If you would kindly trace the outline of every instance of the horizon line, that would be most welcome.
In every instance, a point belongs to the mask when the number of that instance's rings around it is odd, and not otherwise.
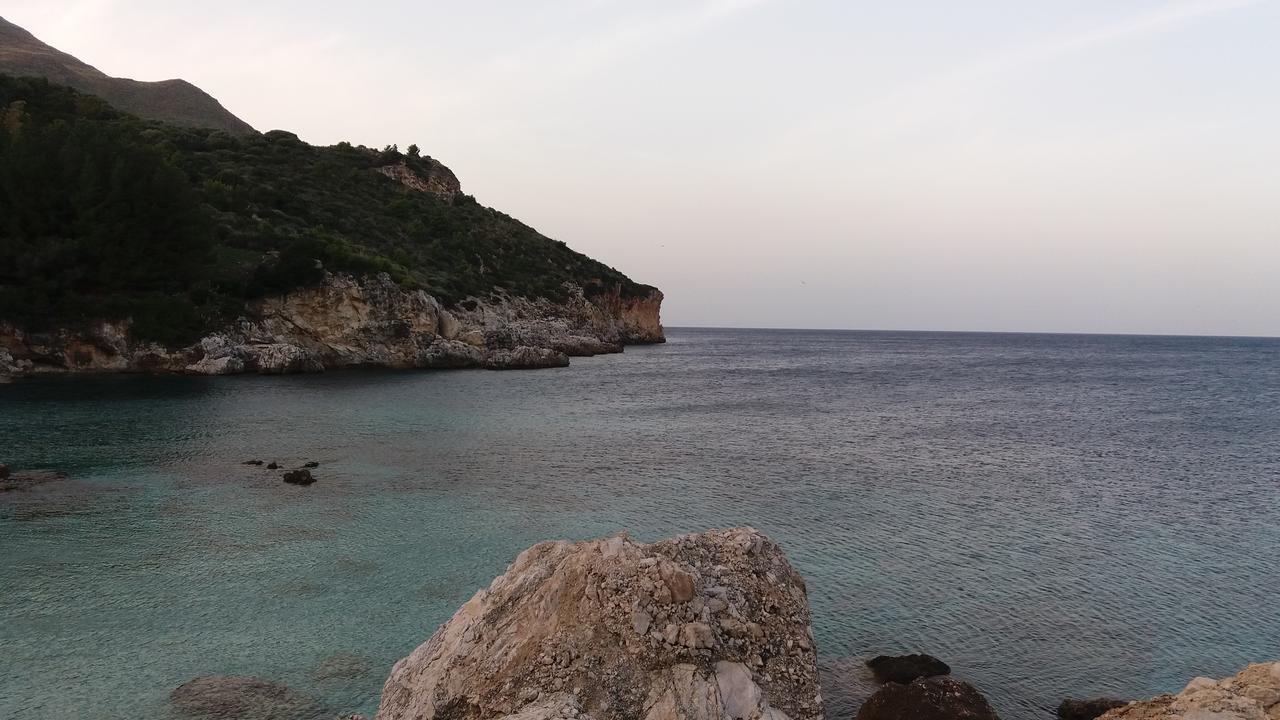
[[[789,327],[685,325],[664,326],[664,330],[741,330],[764,331],[815,332],[833,332],[903,334],[1008,335],[1036,335],[1114,337],[1181,338],[1267,340],[1280,340],[1280,335],[1233,335],[1190,333],[1130,332],[1080,331],[996,330],[946,330],[924,329],[904,329]]]

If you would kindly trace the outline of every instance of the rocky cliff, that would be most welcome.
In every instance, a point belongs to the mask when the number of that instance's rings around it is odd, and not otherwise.
[[[1180,693],[1163,695],[1148,701],[1135,702],[1108,712],[1100,717],[1104,720],[1280,720],[1280,661],[1251,665],[1235,676],[1220,680],[1203,677],[1195,678]]]
[[[386,274],[361,278],[329,274],[321,285],[250,303],[244,315],[232,325],[185,348],[169,348],[132,339],[128,322],[100,322],[83,332],[26,333],[14,326],[0,325],[0,377],[66,373],[141,372],[207,374],[315,372],[350,367],[437,368],[482,367],[497,369],[567,366],[569,357],[621,351],[625,344],[664,342],[659,314],[662,295],[656,291],[644,298],[623,298],[616,292],[588,297],[576,287],[563,302],[496,295],[486,299],[469,298],[451,312],[423,290],[403,291]]]
[[[413,653],[395,665],[384,689],[377,720],[543,720],[575,718],[586,720],[815,720],[823,715],[805,584],[775,543],[751,528],[683,536],[647,545],[622,536],[580,543],[545,542],[528,549],[486,589],[480,591]]]

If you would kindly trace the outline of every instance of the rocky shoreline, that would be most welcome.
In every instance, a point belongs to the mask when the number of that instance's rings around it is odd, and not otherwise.
[[[776,544],[750,527],[681,536],[647,545],[621,535],[586,542],[543,542],[523,552],[504,573],[478,592],[414,652],[394,665],[384,687],[376,720],[822,720],[824,713],[805,583]],[[1197,677],[1181,692],[1134,703],[1107,699],[1064,702],[1057,712],[1061,720],[1280,720],[1280,664],[1256,664],[1223,681]],[[948,664],[927,655],[873,658],[867,662],[882,684],[864,703],[854,720],[998,720],[998,715],[976,687],[951,677]],[[271,718],[364,720],[360,715],[342,714],[283,685],[250,676],[206,676],[193,679],[171,692],[173,715],[194,720]]]
[[[568,288],[568,298],[562,302],[497,295],[486,299],[471,298],[448,310],[425,290],[403,291],[386,274],[362,277],[328,274],[321,285],[251,303],[237,322],[186,347],[173,349],[132,339],[128,322],[98,322],[85,331],[62,330],[46,333],[27,333],[16,327],[0,325],[0,379],[71,373],[164,373],[202,375],[304,373],[355,367],[524,369],[568,366],[569,357],[621,352],[625,345],[665,342],[660,316],[662,294],[656,290],[643,297],[623,297],[618,288],[589,296],[579,287]]]

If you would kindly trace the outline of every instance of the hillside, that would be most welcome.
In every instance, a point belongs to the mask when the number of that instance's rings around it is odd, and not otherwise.
[[[402,290],[423,289],[447,308],[495,295],[563,302],[579,287],[586,297],[607,294],[633,299],[655,291],[464,195],[452,171],[412,147],[406,152],[352,146],[314,147],[283,131],[243,136],[145,121],[115,110],[102,100],[36,78],[0,78],[0,318],[28,331],[81,326],[96,320],[132,318],[136,336],[174,346],[216,329],[243,313],[247,301],[321,284],[329,272],[365,276],[384,273]]]
[[[101,97],[117,108],[140,117],[184,126],[217,129],[240,135],[252,133],[255,129],[225,109],[218,101],[190,83],[179,79],[150,82],[111,77],[74,57],[43,43],[26,30],[0,17],[0,73],[16,76],[40,77]]]

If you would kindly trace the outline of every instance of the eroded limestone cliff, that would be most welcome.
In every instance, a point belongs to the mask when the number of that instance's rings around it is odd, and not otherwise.
[[[575,287],[565,302],[502,296],[468,300],[451,312],[425,291],[404,291],[385,275],[360,278],[329,274],[322,285],[252,303],[237,322],[182,349],[134,341],[127,322],[99,322],[84,331],[62,330],[50,333],[27,333],[15,327],[0,325],[0,377],[58,373],[159,372],[196,374],[275,373],[312,372],[360,366],[407,368],[536,368],[568,365],[568,357],[620,351],[625,344],[664,342],[659,316],[662,295],[656,291],[644,298],[622,298],[617,292],[587,297]]]
[[[545,542],[522,553],[505,573],[471,599],[424,644],[394,666],[383,692],[377,720],[544,720],[574,718],[589,720],[816,720],[823,715],[805,584],[775,543],[751,528],[681,536],[652,544],[638,543],[624,536],[579,543]]]

